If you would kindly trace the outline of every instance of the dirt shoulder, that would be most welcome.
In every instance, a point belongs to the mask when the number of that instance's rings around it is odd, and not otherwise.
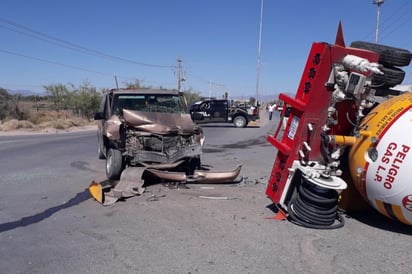
[[[88,131],[96,130],[98,126],[94,125],[88,125],[84,126],[72,127],[66,129],[44,128],[40,129],[26,128],[22,128],[13,130],[5,131],[0,131],[0,136],[9,136],[26,135],[47,134],[59,134],[71,132]]]

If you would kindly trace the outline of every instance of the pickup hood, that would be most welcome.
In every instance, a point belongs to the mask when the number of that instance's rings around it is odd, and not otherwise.
[[[146,132],[150,134],[157,134],[166,135],[172,133],[182,135],[195,135],[199,138],[198,142],[203,145],[204,137],[202,129],[192,121],[190,114],[145,112],[139,111],[135,111],[124,109],[122,119],[117,115],[112,115],[105,123],[105,131],[108,138],[112,140],[119,140],[120,136],[120,127],[122,123],[132,127],[141,132]]]
[[[124,121],[129,125],[134,127],[139,130],[147,132],[161,134],[165,134],[177,132],[180,134],[188,134],[199,133],[200,127],[195,124],[192,120],[190,114],[180,113],[169,113],[149,112],[135,111],[124,109],[123,114]]]

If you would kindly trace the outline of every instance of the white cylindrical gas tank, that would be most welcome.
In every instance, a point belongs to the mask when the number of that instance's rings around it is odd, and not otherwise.
[[[412,226],[412,93],[407,93],[388,100],[382,103],[375,108],[362,120],[360,129],[367,132],[366,136],[359,138],[351,148],[349,155],[349,163],[351,176],[356,187],[362,196],[376,209],[384,215],[390,218]]]

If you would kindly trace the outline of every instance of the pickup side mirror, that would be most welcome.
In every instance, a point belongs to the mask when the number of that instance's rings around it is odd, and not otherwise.
[[[103,120],[104,118],[104,113],[102,112],[97,112],[96,114],[95,112],[94,119],[95,120]]]

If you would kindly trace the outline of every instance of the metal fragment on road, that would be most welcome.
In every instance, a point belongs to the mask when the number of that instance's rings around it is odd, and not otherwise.
[[[167,194],[159,195],[154,194],[152,195],[148,198],[145,200],[149,202],[155,201],[159,201],[161,197],[162,198],[167,196],[165,195]]]
[[[104,200],[103,205],[107,206],[115,203],[118,199],[131,197],[137,195],[141,195],[146,190],[143,186],[144,183],[142,179],[142,175],[146,168],[144,167],[138,167],[140,168],[134,167],[136,168],[128,168],[123,171],[121,175],[120,181],[116,185],[116,186],[104,195]]]
[[[227,197],[223,196],[225,197],[219,196],[198,196],[198,197],[203,199],[218,200],[234,200],[238,198],[232,197]]]

